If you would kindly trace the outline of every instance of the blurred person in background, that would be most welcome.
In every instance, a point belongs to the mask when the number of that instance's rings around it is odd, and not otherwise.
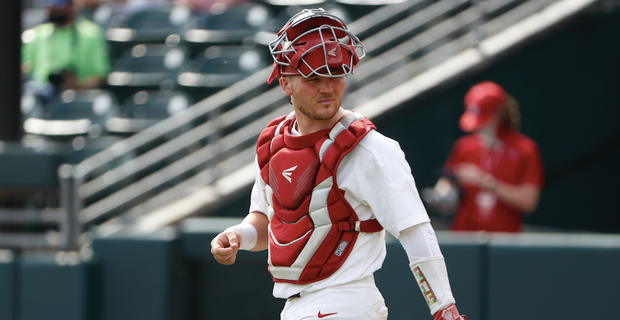
[[[66,89],[89,89],[101,87],[110,70],[110,66],[107,43],[104,37],[103,30],[97,25],[85,19],[77,18],[73,0],[46,0],[46,7],[49,22],[39,25],[32,29],[25,31],[22,37],[23,41],[22,50],[22,71],[27,81],[24,91],[42,96],[45,102],[49,101],[54,95]]]
[[[464,99],[465,111],[460,120],[459,125],[464,132],[472,133],[457,140],[444,166],[444,174],[433,188],[427,188],[422,191],[422,197],[427,204],[441,213],[447,215],[455,211],[451,229],[458,231],[516,232],[522,230],[524,216],[532,213],[538,204],[543,182],[542,158],[536,142],[519,132],[520,122],[520,114],[517,101],[499,85],[489,80],[475,85],[468,91]]]

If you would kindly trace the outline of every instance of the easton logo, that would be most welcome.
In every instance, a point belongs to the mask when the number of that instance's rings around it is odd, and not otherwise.
[[[326,53],[331,56],[336,57],[336,51],[337,47],[336,47],[331,50]]]
[[[292,182],[291,177],[292,173],[297,167],[298,166],[293,166],[295,167],[292,167],[283,171],[282,174],[286,180],[290,183]]]

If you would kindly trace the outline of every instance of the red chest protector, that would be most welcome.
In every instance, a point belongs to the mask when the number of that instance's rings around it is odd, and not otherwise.
[[[294,119],[294,113],[274,119],[260,134],[257,145],[257,156],[262,178],[267,184],[265,190],[269,206],[269,269],[274,281],[300,284],[314,282],[327,278],[342,265],[350,253],[360,232],[379,232],[383,229],[376,219],[359,221],[357,215],[344,196],[344,191],[339,189],[336,179],[337,168],[343,157],[351,151],[374,126],[369,120],[358,114],[352,112],[348,112],[333,128],[301,136],[294,136],[290,134]]]

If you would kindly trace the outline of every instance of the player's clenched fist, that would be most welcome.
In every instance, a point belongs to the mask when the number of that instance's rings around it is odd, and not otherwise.
[[[229,265],[235,262],[237,253],[239,249],[239,235],[235,230],[228,229],[223,232],[217,235],[211,242],[211,252],[216,260],[219,264]]]

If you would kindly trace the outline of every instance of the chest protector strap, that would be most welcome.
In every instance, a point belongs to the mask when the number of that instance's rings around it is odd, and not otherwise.
[[[347,154],[375,127],[369,120],[358,114],[348,111],[332,128],[301,136],[294,136],[290,134],[295,119],[293,113],[273,120],[261,134],[257,144],[257,156],[262,178],[266,183],[265,194],[269,204],[268,214],[269,222],[269,269],[274,281],[299,284],[315,282],[329,277],[342,265],[350,253],[360,232],[379,232],[383,229],[376,219],[359,221],[356,213],[344,197],[344,191],[338,188],[336,173],[341,160]]]

